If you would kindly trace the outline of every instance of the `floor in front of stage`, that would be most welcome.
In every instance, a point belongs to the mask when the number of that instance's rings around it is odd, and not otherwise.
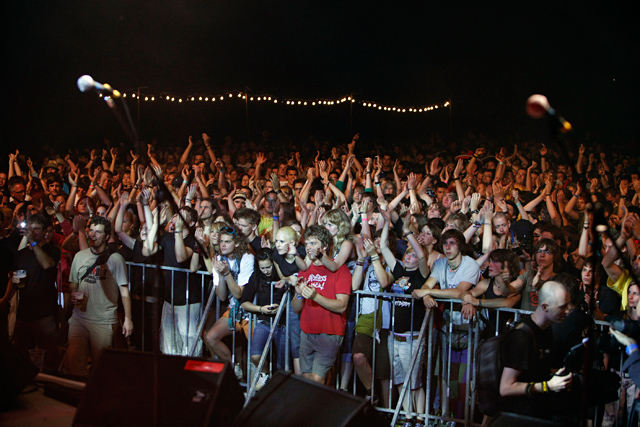
[[[76,412],[75,407],[46,396],[44,394],[44,389],[41,383],[32,383],[26,387],[18,397],[13,405],[0,412],[0,426],[5,427],[67,427],[71,426]]]

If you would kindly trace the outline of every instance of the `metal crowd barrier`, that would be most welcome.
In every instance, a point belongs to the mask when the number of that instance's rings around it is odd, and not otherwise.
[[[396,405],[392,410],[393,382],[393,347],[389,348],[391,374],[389,384],[389,399],[385,407],[377,407],[379,411],[393,414],[393,426],[400,415],[423,418],[427,424],[431,421],[443,423],[454,422],[465,426],[480,425],[473,423],[476,399],[475,392],[475,370],[473,366],[481,332],[480,324],[477,320],[488,312],[495,313],[495,329],[493,333],[497,335],[506,327],[508,319],[518,323],[521,316],[533,313],[529,311],[508,308],[492,309],[484,309],[477,311],[476,318],[469,321],[463,329],[454,327],[454,322],[443,322],[440,329],[434,328],[435,309],[427,309],[424,319],[419,329],[418,344],[426,346],[426,358],[425,413],[418,413],[414,410],[406,411],[401,410],[404,395],[409,392],[411,375],[418,363],[425,363],[417,359],[419,347],[411,347],[411,371],[407,374]],[[271,329],[258,366],[254,367],[251,357],[252,332],[257,319],[255,313],[250,316],[247,357],[247,402],[255,392],[257,380],[269,354],[269,375],[271,375],[274,355],[272,344],[275,328],[282,315],[286,315],[286,347],[285,370],[289,370],[290,354],[289,317],[289,308],[291,292],[287,291],[281,301],[274,301],[272,293],[271,303],[279,303],[279,308],[276,316],[270,320]],[[456,417],[451,411],[449,403],[451,378],[452,374],[459,375],[460,372],[451,373],[453,352],[464,352],[453,348],[454,333],[467,333],[466,364],[464,374],[466,378],[461,417]],[[422,304],[422,300],[413,300],[410,295],[355,291],[355,311],[360,307],[360,298],[373,298],[389,304],[390,328],[389,342],[393,341],[395,330],[394,317],[396,300],[411,300],[411,318],[413,323],[413,311],[416,303]],[[201,285],[200,301],[208,301],[210,306],[215,298],[216,321],[221,316],[220,301],[215,296],[213,282],[209,273],[205,271],[192,272],[187,269],[162,266],[162,270],[171,272],[171,289],[172,295],[174,288],[173,278],[177,272],[198,275]],[[154,302],[153,298],[148,296],[145,287],[153,284],[146,281],[150,269],[155,272],[156,266],[152,265],[127,262],[131,278],[132,266],[141,268],[141,282],[142,290],[137,297],[146,302]],[[376,393],[376,382],[375,373],[377,340],[373,339],[372,377],[371,392]],[[436,300],[440,305],[444,304],[445,310],[456,311],[454,306],[462,302],[458,300]],[[201,340],[201,331],[206,321],[202,314],[208,310],[200,303],[200,321],[197,340]],[[440,401],[439,414],[435,412],[433,395],[434,383],[440,378],[436,388]],[[142,340],[144,349],[145,314],[146,306],[142,303]],[[607,322],[595,321],[597,331],[602,332],[603,328],[609,325]],[[353,378],[353,394],[357,394],[357,376],[354,369]],[[378,311],[375,311],[373,324],[377,325]],[[189,349],[195,349],[197,343],[187,343]],[[187,285],[186,301],[189,308],[189,289]],[[437,360],[440,369],[435,373],[434,364]],[[236,360],[234,344],[231,357]],[[415,332],[417,328],[412,323],[411,330]],[[485,315],[485,326],[490,326]],[[232,334],[235,345],[235,327]],[[200,356],[203,354],[191,354],[191,356]],[[359,316],[359,312],[356,316],[356,323]],[[206,298],[212,294],[214,298]]]

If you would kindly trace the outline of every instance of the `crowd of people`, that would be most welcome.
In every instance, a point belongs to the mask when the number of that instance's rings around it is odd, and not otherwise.
[[[424,426],[425,404],[437,406],[440,413],[460,418],[465,400],[468,322],[484,318],[484,337],[507,332],[506,316],[497,323],[492,309],[506,307],[532,311],[524,329],[506,339],[505,366],[500,388],[506,410],[536,417],[578,419],[580,408],[549,404],[571,393],[572,375],[563,364],[566,352],[594,333],[594,320],[638,319],[640,259],[640,174],[636,158],[581,145],[567,160],[541,143],[525,142],[508,149],[477,140],[443,146],[439,141],[390,150],[353,137],[352,141],[333,145],[312,140],[304,146],[272,144],[266,132],[260,142],[235,144],[230,137],[217,144],[204,132],[200,138],[189,137],[186,148],[149,144],[144,152],[108,145],[66,153],[47,152],[37,161],[17,150],[9,156],[8,169],[0,173],[1,207],[0,274],[8,280],[0,287],[0,335],[22,349],[45,349],[44,369],[86,378],[103,348],[121,345],[148,351],[152,342],[164,354],[185,355],[199,354],[224,361],[238,360],[227,336],[251,336],[250,361],[257,366],[272,328],[275,369],[291,366],[292,371],[314,381],[325,382],[337,361],[339,387],[347,390],[355,369],[362,393],[381,407],[387,407],[410,374],[410,386],[403,402],[405,425]],[[426,372],[425,341],[418,338],[426,313],[438,313],[432,333],[439,350],[437,372]],[[621,348],[611,343],[594,359],[599,369],[621,371]],[[637,393],[632,381],[625,377],[619,408],[631,418]],[[175,268],[157,274],[161,288],[156,288],[154,270],[127,266],[128,262]],[[432,401],[425,402],[425,377],[438,377]],[[205,307],[212,292],[223,308],[219,317]],[[602,425],[612,425],[621,416],[608,404]],[[285,296],[292,298],[277,324],[271,324]],[[150,303],[161,306],[159,319],[149,319]],[[628,353],[637,353],[637,344],[625,341]],[[414,347],[418,346],[418,362],[411,366]],[[239,366],[238,376],[247,378],[247,367]],[[257,373],[262,384],[269,377],[266,371]],[[188,272],[204,272],[205,280]],[[442,374],[449,362],[452,373]],[[393,295],[385,299],[370,293]]]

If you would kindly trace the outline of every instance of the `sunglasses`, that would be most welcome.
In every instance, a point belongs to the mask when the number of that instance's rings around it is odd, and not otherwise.
[[[236,236],[237,236],[236,230],[235,229],[231,227],[225,226],[220,229],[220,232],[225,232],[223,233],[230,234]]]

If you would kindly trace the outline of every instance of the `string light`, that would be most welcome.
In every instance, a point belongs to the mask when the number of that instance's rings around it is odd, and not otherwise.
[[[371,108],[378,111],[396,112],[403,113],[425,113],[444,108],[451,107],[451,101],[446,101],[440,104],[404,107],[391,104],[384,104],[368,100],[357,100],[351,96],[345,96],[338,98],[305,99],[299,98],[287,98],[279,100],[286,105],[293,106],[331,106],[340,105],[346,103],[356,104],[366,108]],[[203,101],[208,102],[225,101],[237,99],[243,102],[269,102],[277,105],[280,101],[275,97],[266,94],[262,94],[258,96],[248,96],[244,91],[231,91],[226,93],[211,96],[195,95],[184,97],[176,97],[163,93],[159,100],[179,103],[193,101]],[[123,98],[130,97],[142,101],[155,101],[155,97],[150,94],[138,94],[134,92],[129,94],[125,93],[121,94]]]

